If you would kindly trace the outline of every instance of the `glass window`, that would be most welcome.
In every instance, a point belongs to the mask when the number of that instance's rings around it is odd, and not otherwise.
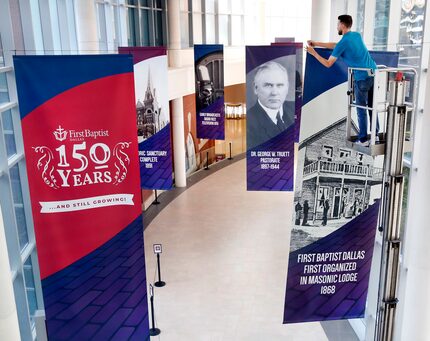
[[[357,12],[356,27],[356,31],[360,33],[363,37],[364,28],[364,24],[365,8],[365,0],[357,0]]]
[[[154,0],[154,7],[160,9],[164,8],[163,7],[163,0]]]
[[[222,44],[226,45],[230,45],[229,38],[229,24],[230,16],[228,15],[218,15],[219,21],[218,20],[219,25],[219,43]]]
[[[31,322],[34,323],[34,316],[35,312],[37,309],[37,301],[35,285],[34,277],[33,272],[33,267],[31,259],[31,257],[29,257],[26,261],[23,266],[25,285],[28,303]]]
[[[230,12],[230,0],[218,0],[218,13],[225,14],[229,14]]]
[[[42,27],[41,23],[40,14],[39,1],[37,0],[30,0],[31,19],[32,23],[32,28],[35,46],[35,49],[39,55],[40,54],[43,53],[44,48],[43,39]]]
[[[243,25],[242,16],[236,15],[232,15],[231,20],[232,18],[232,45],[239,45],[243,44]]]
[[[243,14],[243,0],[233,0],[231,3],[231,10],[233,14]]]
[[[374,45],[374,49],[379,50],[387,50],[388,32],[389,19],[390,5],[390,0],[384,0],[382,1],[377,1],[375,10],[374,33],[374,39],[373,43]]]
[[[205,43],[208,44],[214,44],[215,42],[215,15],[210,14],[206,14],[205,17],[205,34],[206,32]]]
[[[4,103],[9,102],[10,98],[9,100],[8,86],[7,83],[6,74],[7,73],[3,72],[1,73],[0,74],[0,104]]]
[[[215,0],[205,0],[205,12],[208,13],[215,13]]]
[[[1,113],[2,116],[3,130],[6,146],[7,158],[11,157],[11,156],[16,154],[16,146],[14,133],[13,126],[12,116],[11,109]]]
[[[118,6],[112,6],[112,10],[113,26],[114,27],[113,34],[113,39],[115,47],[118,47],[120,43],[121,37],[120,20],[120,15]]]
[[[129,46],[136,46],[136,31],[135,26],[136,28],[136,22],[135,18],[137,9],[132,8],[128,8],[127,13],[128,25],[127,29],[128,43]]]
[[[150,41],[149,22],[149,10],[144,9],[142,10],[141,11],[141,42],[142,46],[148,46],[150,45]]]
[[[5,65],[4,57],[4,53],[2,44],[1,35],[0,37],[0,67],[4,67]]]
[[[402,66],[411,66],[418,67],[420,66],[421,54],[424,31],[424,18],[426,1],[402,1],[399,38],[400,50],[399,64]]]
[[[181,36],[181,44],[182,48],[186,48],[190,46],[189,28],[190,24],[189,19],[189,13],[187,12],[181,12],[180,15]]]
[[[103,4],[97,3],[96,5],[98,17],[98,32],[99,46],[101,51],[106,51],[107,49],[107,39],[106,24],[105,5]]]
[[[161,11],[154,11],[154,27],[155,33],[154,31],[155,37],[155,45],[158,46],[163,46],[163,12]]]
[[[189,11],[189,0],[179,0],[180,2],[180,10],[181,12],[185,12]]]
[[[202,12],[202,1],[200,0],[193,0],[192,3],[192,8],[193,12]]]
[[[137,0],[127,0],[126,3],[126,4],[134,6],[138,5],[137,4]],[[145,0],[140,0],[143,1]]]
[[[192,30],[193,28],[193,44],[202,44],[203,42],[202,37],[203,39],[203,33],[202,18],[202,14],[200,13],[193,13]]]
[[[18,164],[17,164],[10,168],[10,176],[13,198],[14,207],[16,220],[17,224],[18,233],[18,237],[21,250],[27,245],[29,241],[27,229],[27,224],[25,216],[21,186],[20,174]]]

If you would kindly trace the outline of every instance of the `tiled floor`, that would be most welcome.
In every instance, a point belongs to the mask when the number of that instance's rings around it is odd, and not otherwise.
[[[182,193],[155,217],[145,231],[145,248],[148,283],[154,282],[156,277],[156,259],[152,251],[152,243],[163,243],[162,266],[162,278],[168,283],[165,287],[155,289],[155,314],[157,323],[162,332],[155,340],[277,340],[316,341],[329,339],[319,323],[283,325],[282,321],[285,286],[292,208],[292,193],[280,192],[245,192],[245,160],[241,160],[210,175]]]

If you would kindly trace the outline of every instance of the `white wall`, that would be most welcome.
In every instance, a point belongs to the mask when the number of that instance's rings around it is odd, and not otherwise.
[[[19,328],[14,296],[12,282],[11,274],[5,236],[3,217],[0,208],[0,293],[1,297],[0,302],[0,340],[11,341],[20,340]]]

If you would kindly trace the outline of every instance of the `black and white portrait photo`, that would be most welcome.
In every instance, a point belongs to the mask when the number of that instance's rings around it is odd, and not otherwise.
[[[251,149],[258,146],[276,136],[286,129],[294,123],[295,105],[294,99],[295,91],[295,73],[289,70],[279,62],[269,61],[259,66],[250,73],[247,77],[247,148]],[[295,62],[294,57],[289,57],[295,69]],[[288,64],[289,60],[282,64]]]

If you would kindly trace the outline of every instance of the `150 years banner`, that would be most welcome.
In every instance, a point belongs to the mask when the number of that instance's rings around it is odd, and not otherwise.
[[[247,127],[247,190],[278,191],[293,191],[294,162],[295,96],[296,66],[296,46],[246,46],[246,101],[247,111],[246,115]]]
[[[349,148],[346,142],[347,84],[347,67],[340,59],[328,70],[309,54],[306,59],[303,104],[301,119],[296,185],[295,184],[293,225],[291,236],[284,314],[284,323],[288,323],[357,318],[364,316],[379,207],[381,191],[383,156],[373,157],[362,151]],[[370,52],[377,65],[397,66],[398,54],[387,52]],[[318,49],[319,53],[327,59],[330,55],[332,50]],[[353,123],[353,128],[357,134],[357,125]]]
[[[197,132],[197,138],[208,139],[224,140],[225,136],[225,121],[224,98],[224,68],[223,45],[194,45],[195,77],[195,84],[197,123],[196,122]]]
[[[132,56],[122,55],[88,56],[18,56],[14,58],[28,176],[47,323],[49,340],[149,340],[145,264],[143,244],[140,185],[136,129]]]
[[[173,170],[172,162],[170,123],[168,96],[168,72],[166,49],[165,47],[119,47],[119,54],[132,54],[134,65],[135,98],[136,100],[135,113],[137,128],[137,132],[139,143],[139,154],[141,181],[141,188],[165,190],[171,189],[173,184],[172,175]]]

